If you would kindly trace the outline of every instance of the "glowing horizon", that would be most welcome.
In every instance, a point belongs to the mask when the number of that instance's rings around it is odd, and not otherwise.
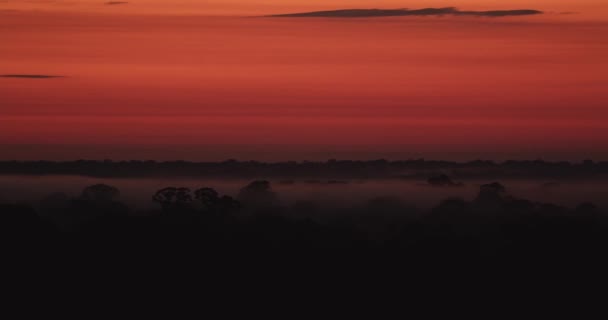
[[[259,1],[209,1],[202,5],[190,0],[171,3],[134,1],[119,5],[103,5],[104,1],[54,2],[0,1],[0,36],[7,45],[0,50],[0,145],[138,145],[169,144],[210,145],[313,145],[360,146],[362,150],[378,150],[369,146],[424,145],[424,150],[454,152],[465,149],[480,153],[492,146],[499,152],[539,151],[529,155],[572,150],[593,153],[608,148],[608,89],[608,26],[606,6],[600,2],[512,1],[409,1],[405,7],[401,1],[351,1],[348,6],[328,1]],[[549,12],[546,16],[486,18],[470,17],[449,17],[435,18],[399,17],[363,19],[289,19],[226,17],[221,15],[253,15],[349,8],[452,7],[468,10],[534,9]],[[590,13],[560,14],[594,7],[601,8]],[[194,16],[175,16],[186,12]],[[199,18],[204,14],[220,16]]]

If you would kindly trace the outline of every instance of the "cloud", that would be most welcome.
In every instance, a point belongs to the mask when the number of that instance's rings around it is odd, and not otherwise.
[[[461,11],[453,7],[447,7],[445,8],[428,8],[412,10],[406,9],[349,9],[325,11],[321,11],[298,13],[271,15],[268,17],[320,17],[343,18],[383,17],[400,16],[440,16],[444,15],[467,16],[501,17],[508,16],[517,16],[542,14],[542,11],[528,9],[510,10],[478,11]]]
[[[50,75],[46,75],[26,74],[2,74],[4,75],[0,75],[1,78],[20,78],[39,79],[59,78],[61,78],[65,76]]]
[[[124,1],[108,1],[110,2],[106,2],[105,5],[121,5],[128,4],[128,2]]]

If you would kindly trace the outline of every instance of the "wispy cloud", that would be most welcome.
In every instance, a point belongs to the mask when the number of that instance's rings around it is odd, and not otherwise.
[[[0,77],[3,78],[20,78],[39,79],[59,78],[63,78],[64,76],[53,75],[49,75],[29,74],[1,74]]]
[[[127,4],[130,2],[122,1],[109,1],[104,3],[106,4],[104,5],[122,5]]]
[[[406,16],[441,16],[445,15],[466,16],[502,17],[507,16],[537,15],[544,12],[530,9],[506,10],[482,11],[462,11],[452,7],[444,8],[428,8],[412,10],[406,9],[350,9],[323,11],[270,15],[270,17],[321,17],[344,18],[377,17]]]

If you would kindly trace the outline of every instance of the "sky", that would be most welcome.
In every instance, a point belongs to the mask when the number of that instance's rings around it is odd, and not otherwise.
[[[300,160],[329,157],[429,157],[450,159],[511,157],[536,158],[608,159],[608,37],[608,5],[596,0],[568,1],[474,0],[448,1],[358,1],[280,0],[133,1],[118,5],[107,5],[102,1],[0,1],[0,76],[0,122],[1,159],[51,159],[106,158],[214,160],[237,158],[267,160]],[[538,9],[547,13],[537,16],[493,18],[471,17],[402,17],[353,19],[327,18],[264,18],[259,15],[348,8],[417,8],[453,6],[463,10]],[[5,75],[40,75],[59,76],[46,78],[16,77]]]
[[[343,8],[408,8],[433,7],[460,7],[470,9],[498,10],[503,9],[517,9],[532,6],[540,10],[551,12],[573,12],[584,13],[589,16],[603,17],[608,10],[605,0],[455,0],[408,0],[312,0],[174,0],[170,1],[162,0],[128,0],[115,2],[129,2],[124,5],[104,5],[111,1],[97,0],[1,0],[0,5],[7,9],[54,11],[63,11],[109,13],[165,14],[226,15],[256,15],[272,13],[282,13],[288,11],[300,11],[329,10]]]

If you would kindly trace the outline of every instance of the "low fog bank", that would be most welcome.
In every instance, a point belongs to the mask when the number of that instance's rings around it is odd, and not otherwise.
[[[602,207],[608,207],[608,179],[580,180],[558,179],[462,179],[440,174],[425,178],[391,179],[328,179],[312,178],[290,179],[259,179],[269,181],[283,204],[290,205],[301,202],[311,202],[324,207],[333,209],[352,206],[359,206],[374,198],[391,197],[409,205],[422,209],[429,209],[446,198],[473,199],[481,186],[491,181],[499,181],[508,187],[511,194],[536,201],[554,203],[562,206],[573,207],[581,202],[590,201]],[[203,186],[209,186],[223,194],[236,197],[240,189],[253,180],[244,179],[174,178],[99,178],[80,176],[43,175],[0,175],[0,200],[22,203],[32,204],[52,193],[61,192],[70,197],[76,197],[86,185],[105,184],[113,186],[120,190],[120,200],[135,210],[150,210],[158,207],[151,197],[156,191],[169,186],[179,186],[195,190]]]
[[[314,248],[356,249],[383,248],[405,250],[412,256],[454,255],[511,256],[538,256],[539,249],[542,255],[589,255],[608,243],[608,217],[602,208],[585,200],[572,207],[531,200],[513,194],[508,187],[496,181],[473,187],[476,191],[469,197],[449,197],[439,201],[429,208],[413,206],[392,195],[362,197],[356,202],[336,202],[332,205],[318,201],[286,201],[270,181],[257,180],[240,187],[233,196],[204,185],[193,189],[182,186],[167,186],[148,195],[155,207],[136,209],[123,202],[121,190],[108,184],[91,184],[74,195],[54,191],[33,203],[18,203],[5,197],[0,203],[0,234],[40,247],[50,246],[57,250],[57,240],[67,247],[94,246],[111,247],[115,250],[131,250],[129,246],[136,244],[139,250],[149,250],[156,255],[158,248],[188,250],[207,248],[223,249],[236,248],[262,249],[271,248],[295,249]],[[463,188],[464,184],[444,175],[430,177],[420,186],[430,193]],[[315,186],[322,193],[322,186]]]

